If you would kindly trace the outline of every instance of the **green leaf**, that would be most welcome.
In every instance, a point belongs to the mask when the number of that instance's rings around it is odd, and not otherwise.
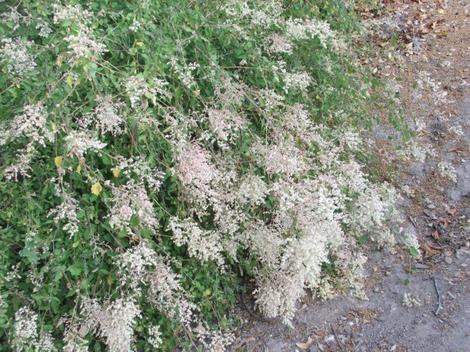
[[[26,247],[19,252],[20,256],[26,258],[32,265],[36,265],[39,259],[39,258],[35,249],[34,248]]]
[[[57,270],[54,277],[54,281],[57,282],[63,277],[64,271],[65,268],[63,266],[59,266],[57,269]]]
[[[138,216],[134,214],[134,216],[133,214],[130,220],[130,225],[134,227],[138,226],[140,222],[139,218]]]
[[[415,257],[419,257],[420,255],[420,254],[417,248],[413,247],[409,247],[409,252],[411,256]]]
[[[108,155],[104,154],[103,154],[101,158],[101,159],[103,163],[103,164],[107,166],[112,165],[112,160]]]
[[[67,270],[71,273],[71,275],[75,277],[79,276],[82,272],[82,268],[81,264],[77,263],[75,263],[70,266],[69,266]]]
[[[57,297],[51,297],[50,300],[50,306],[55,314],[59,313],[60,311],[61,306],[60,301]]]

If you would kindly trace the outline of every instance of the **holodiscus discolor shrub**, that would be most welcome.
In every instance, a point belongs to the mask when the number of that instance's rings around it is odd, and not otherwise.
[[[350,37],[358,27],[352,1],[322,0],[310,2],[253,0],[34,1],[0,2],[0,232],[0,351],[168,351],[177,348],[195,348],[205,351],[223,351],[233,341],[233,320],[227,314],[239,291],[246,290],[252,295],[260,312],[270,318],[278,317],[290,324],[300,298],[308,293],[325,298],[342,291],[362,295],[362,267],[366,259],[357,242],[366,236],[382,246],[394,240],[385,223],[395,203],[391,186],[371,183],[357,156],[365,149],[359,132],[370,121],[367,112],[370,86],[355,63]]]

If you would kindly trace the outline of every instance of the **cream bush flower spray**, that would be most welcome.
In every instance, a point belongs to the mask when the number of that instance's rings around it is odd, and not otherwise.
[[[183,0],[105,3],[101,0],[41,4],[25,1],[0,18],[0,32],[9,34],[0,40],[0,133],[1,163],[0,194],[5,205],[0,211],[0,220],[5,224],[0,241],[0,256],[6,260],[0,271],[7,279],[0,283],[1,299],[17,311],[0,309],[0,322],[17,351],[52,351],[83,352],[103,347],[111,352],[171,350],[187,345],[206,351],[223,352],[233,340],[226,315],[247,279],[255,285],[253,296],[260,313],[291,325],[300,299],[309,293],[325,298],[344,291],[363,296],[363,269],[366,258],[356,243],[358,236],[367,235],[378,246],[390,245],[394,238],[387,225],[396,198],[391,186],[372,183],[356,155],[364,150],[360,130],[368,86],[364,84],[344,45],[342,17],[328,23],[332,15],[321,2],[285,7],[282,1],[188,2]],[[441,168],[444,176],[450,177],[450,168]],[[334,268],[335,275],[324,268]]]

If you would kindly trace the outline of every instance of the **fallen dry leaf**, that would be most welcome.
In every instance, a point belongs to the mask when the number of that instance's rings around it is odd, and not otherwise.
[[[444,248],[435,244],[431,243],[427,243],[430,248],[440,251],[444,249]]]
[[[424,258],[434,256],[440,254],[440,250],[433,249],[432,246],[425,241],[421,239],[420,243],[420,247],[423,252],[423,256],[426,257]]]
[[[298,342],[297,341],[296,346],[302,350],[307,350],[313,345],[314,341],[315,340],[310,337],[309,336],[306,342]]]
[[[376,319],[377,319],[377,313],[375,310],[371,309],[353,309],[355,310],[351,310],[348,314],[348,318],[351,320],[355,319],[359,319],[364,323],[368,323]]]
[[[446,209],[446,212],[451,216],[455,216],[457,214],[458,210],[457,208],[454,207]]]
[[[439,223],[444,229],[447,228],[450,222],[451,221],[447,218],[440,218],[439,221]]]

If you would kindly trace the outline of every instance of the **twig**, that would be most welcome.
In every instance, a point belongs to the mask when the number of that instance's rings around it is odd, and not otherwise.
[[[340,351],[344,351],[344,348],[339,338],[338,337],[336,332],[333,326],[334,325],[330,325],[332,331],[337,342],[340,349]]]
[[[419,228],[418,227],[414,219],[414,218],[409,215],[408,216],[408,217],[411,222],[415,228]]]
[[[271,322],[270,320],[266,319],[258,314],[252,309],[246,301],[245,299],[245,295],[242,290],[240,296],[242,305],[249,314],[249,315],[253,317],[253,319],[257,320],[261,322],[265,322],[267,323]]]
[[[433,281],[435,290],[437,295],[438,301],[438,305],[436,310],[434,314],[437,316],[442,308],[443,308],[442,305],[441,295],[438,287],[437,284],[435,277],[433,277]]]

